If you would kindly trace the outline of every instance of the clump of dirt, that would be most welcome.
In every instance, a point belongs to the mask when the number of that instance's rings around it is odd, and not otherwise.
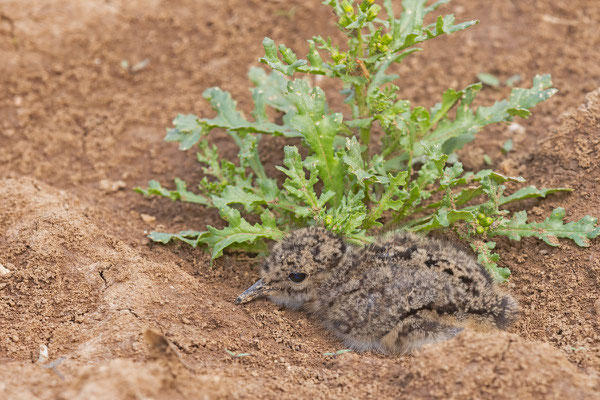
[[[469,398],[522,399],[589,399],[596,398],[600,381],[580,372],[576,367],[569,363],[565,355],[545,343],[527,341],[516,335],[500,332],[491,335],[466,331],[460,334],[456,339],[437,346],[429,346],[417,355],[402,380],[405,392],[409,398]]]
[[[31,178],[0,180],[0,218],[4,231],[0,241],[0,261],[6,270],[0,278],[0,314],[3,320],[0,353],[3,361],[21,361],[28,363],[38,360],[40,346],[46,346],[49,353],[48,363],[62,356],[79,363],[119,357],[138,359],[148,354],[141,338],[142,330],[147,326],[177,331],[179,335],[186,335],[186,341],[197,346],[206,345],[206,339],[200,332],[186,333],[186,325],[205,329],[208,324],[225,326],[229,324],[217,310],[224,306],[219,300],[209,302],[213,309],[206,309],[207,301],[203,299],[204,288],[198,286],[199,282],[172,263],[158,263],[142,258],[126,244],[100,230],[93,220],[94,212],[81,207],[77,199]],[[61,367],[69,369],[69,362],[65,362]]]

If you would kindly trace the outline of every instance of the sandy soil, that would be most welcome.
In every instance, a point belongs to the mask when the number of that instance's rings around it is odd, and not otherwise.
[[[600,399],[600,240],[585,250],[566,242],[558,249],[530,239],[519,242],[499,241],[497,248],[514,274],[506,287],[522,304],[521,320],[507,333],[463,333],[453,340],[405,357],[347,353],[334,358],[322,354],[340,349],[342,345],[305,314],[280,309],[264,300],[239,307],[232,300],[256,278],[258,260],[234,253],[209,266],[207,253],[184,246],[161,246],[150,243],[144,234],[151,230],[201,229],[207,224],[219,225],[215,212],[162,199],[145,199],[129,190],[154,178],[168,183],[175,175],[191,183],[202,176],[193,153],[180,153],[173,144],[163,144],[164,130],[177,113],[211,113],[201,94],[206,87],[219,86],[230,91],[249,112],[247,69],[262,54],[261,41],[267,35],[303,53],[312,34],[337,35],[328,11],[319,1],[65,0],[7,0],[0,2],[0,253],[0,399],[340,398]],[[431,106],[446,87],[460,88],[475,80],[478,72],[490,72],[504,79],[518,72],[527,84],[536,73],[551,73],[558,92],[515,131],[506,126],[490,127],[463,155],[468,167],[479,168],[486,152],[500,171],[525,176],[533,185],[574,187],[577,192],[528,203],[534,217],[541,218],[556,206],[566,207],[570,219],[600,214],[600,48],[600,3],[586,0],[532,2],[456,0],[440,10],[462,19],[481,19],[479,26],[431,43],[398,69],[406,98]],[[271,171],[284,141],[271,140],[261,150]],[[509,90],[485,88],[481,105],[503,97]],[[226,156],[234,150],[223,133],[212,138]],[[514,139],[515,151],[503,156],[499,147],[508,138]],[[146,60],[148,65],[135,72],[122,68],[123,60],[132,66]],[[224,349],[252,354],[246,357],[232,358]],[[152,215],[157,220],[144,222],[140,214]],[[339,105],[340,99],[332,94],[332,104]]]

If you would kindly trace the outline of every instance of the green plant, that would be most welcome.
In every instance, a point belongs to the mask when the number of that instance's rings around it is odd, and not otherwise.
[[[176,238],[193,246],[204,243],[212,250],[212,259],[219,257],[227,247],[257,252],[266,250],[265,240],[278,240],[292,227],[319,224],[358,243],[369,243],[377,230],[402,229],[425,233],[438,229],[453,229],[472,246],[479,259],[499,281],[506,279],[511,271],[498,267],[492,238],[501,234],[517,241],[523,236],[534,236],[553,246],[558,245],[558,238],[570,238],[583,247],[600,233],[594,218],[587,216],[576,222],[564,223],[564,209],[556,209],[543,223],[528,222],[525,210],[512,213],[503,206],[516,201],[571,190],[566,188],[539,189],[529,185],[505,195],[506,183],[519,184],[525,181],[522,177],[507,177],[488,169],[475,172],[464,171],[455,152],[474,139],[474,135],[488,124],[511,121],[515,117],[528,118],[531,108],[555,94],[549,75],[536,76],[530,89],[514,88],[509,98],[486,107],[473,108],[472,103],[483,84],[474,83],[461,90],[447,89],[433,108],[427,109],[400,98],[400,88],[392,83],[400,76],[386,73],[389,67],[419,50],[415,44],[474,26],[478,21],[456,23],[453,15],[439,16],[432,24],[424,24],[425,16],[450,0],[442,0],[428,6],[426,0],[403,0],[403,14],[395,18],[390,0],[383,0],[386,18],[380,18],[381,7],[372,0],[360,2],[330,0],[323,2],[334,10],[339,28],[348,38],[344,48],[319,36],[310,39],[307,59],[299,59],[292,50],[267,38],[263,42],[266,55],[259,60],[273,69],[269,75],[261,68],[250,68],[254,106],[251,121],[238,110],[230,94],[218,88],[209,88],[203,94],[217,114],[215,118],[200,118],[194,115],[178,115],[164,140],[178,142],[182,151],[196,146],[205,176],[197,186],[198,192],[188,190],[185,182],[176,178],[174,191],[150,180],[148,189],[135,188],[144,195],[156,195],[216,208],[228,225],[221,230],[208,225],[206,230],[171,233],[152,232],[149,237],[164,244]],[[285,146],[283,165],[275,167],[286,175],[285,182],[278,182],[267,174],[259,156],[258,148],[262,135],[274,135],[300,139],[303,152],[293,145]],[[305,80],[287,78],[299,73],[322,75],[343,81],[347,116],[330,110],[323,90]],[[208,145],[207,136],[214,129],[225,129],[239,148],[237,164],[221,158],[215,146]],[[268,106],[281,114],[281,123],[272,122],[267,115]],[[252,224],[247,219],[251,214],[260,215],[260,221]],[[371,136],[376,124],[382,133],[376,139]]]

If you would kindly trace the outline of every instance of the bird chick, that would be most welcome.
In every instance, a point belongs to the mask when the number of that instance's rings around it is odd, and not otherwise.
[[[236,304],[245,303],[264,295],[277,304],[296,309],[303,309],[318,319],[348,346],[357,351],[372,350],[390,354],[406,354],[426,344],[450,339],[467,326],[478,328],[507,328],[517,317],[517,303],[512,297],[498,289],[488,272],[471,257],[447,243],[409,233],[396,233],[364,247],[358,247],[347,243],[340,237],[320,227],[311,227],[294,231],[277,243],[262,264],[259,280],[236,299]]]

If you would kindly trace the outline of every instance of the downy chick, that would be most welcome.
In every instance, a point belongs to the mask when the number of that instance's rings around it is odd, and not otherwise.
[[[386,237],[364,247],[356,247],[347,243],[340,237],[323,228],[311,227],[294,231],[276,244],[262,265],[260,279],[236,299],[236,304],[244,303],[263,296],[278,304],[291,308],[305,310],[319,320],[348,346],[356,350],[374,350],[389,354],[406,354],[428,343],[433,343],[452,338],[466,326],[486,329],[491,327],[506,328],[517,318],[517,303],[511,296],[498,289],[488,272],[471,257],[447,243],[409,233],[399,233]]]

